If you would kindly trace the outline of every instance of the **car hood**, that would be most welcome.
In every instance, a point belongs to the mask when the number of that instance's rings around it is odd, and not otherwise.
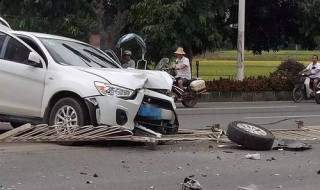
[[[147,88],[150,89],[166,89],[171,90],[173,82],[172,78],[168,73],[160,71],[156,71],[138,70],[134,69],[100,68],[93,68],[77,67],[78,70],[96,75],[105,79],[111,84],[131,89]]]

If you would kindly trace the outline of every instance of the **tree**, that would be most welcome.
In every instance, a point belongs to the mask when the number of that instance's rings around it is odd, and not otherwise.
[[[226,19],[229,13],[228,8],[235,2],[232,0],[225,1],[211,0],[212,1],[202,0],[195,1],[189,0],[156,0],[152,1],[144,0],[132,7],[134,20],[133,25],[138,33],[145,37],[148,45],[148,50],[152,49],[153,60],[157,61],[162,56],[172,55],[174,50],[179,46],[183,47],[192,61],[193,56],[200,54],[208,50],[213,50],[219,47],[223,39],[223,34],[227,27]]]
[[[304,1],[295,0],[294,3],[296,4],[298,12],[299,12],[299,18],[297,21],[297,29],[299,33],[295,39],[295,43],[301,44],[302,48],[312,50],[316,48],[316,46],[320,46],[320,28],[319,24],[320,12],[320,0],[302,0]]]
[[[247,0],[246,3],[245,36],[245,45],[247,50],[251,50],[255,53],[260,53],[263,51],[271,51],[269,50],[277,51],[279,45],[287,45],[294,40],[298,31],[296,23],[298,14],[296,5],[293,0]],[[237,35],[238,9],[238,5],[234,5],[231,9],[231,15],[228,21],[230,25],[235,26],[230,31],[229,35],[234,45],[238,44],[237,43]]]
[[[10,1],[2,0],[0,3],[0,14],[9,20],[12,27],[17,30],[24,30],[42,32],[60,35],[82,40],[86,39],[90,30],[95,24],[95,16],[91,7],[91,4],[86,0],[23,0],[25,1],[14,0]]]

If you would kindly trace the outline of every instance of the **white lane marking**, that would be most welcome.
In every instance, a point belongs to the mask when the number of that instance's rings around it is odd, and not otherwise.
[[[298,116],[275,116],[259,117],[245,117],[245,119],[267,119],[282,118],[301,118],[316,117],[320,117],[320,115],[300,115]]]
[[[299,106],[273,106],[271,107],[226,107],[220,108],[222,107],[218,108],[179,108],[176,110],[181,111],[193,111],[210,110],[230,110],[247,109],[274,109],[291,108],[295,108]]]

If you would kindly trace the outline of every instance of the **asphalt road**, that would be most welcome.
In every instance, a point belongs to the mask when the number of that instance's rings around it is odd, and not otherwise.
[[[305,126],[315,126],[320,125],[320,106],[313,101],[307,101],[302,103],[286,102],[260,102],[220,103],[200,103],[194,108],[185,108],[181,105],[177,104],[178,110],[178,115],[181,127],[194,129],[201,128],[215,124],[220,124],[222,128],[226,128],[230,122],[237,120],[259,124],[267,128],[274,129],[288,129],[297,127],[296,121],[303,121]]]
[[[277,189],[296,190],[319,190],[319,177],[317,173],[320,169],[320,150],[319,141],[312,141],[313,149],[304,151],[285,151],[281,150],[259,151],[262,160],[249,160],[244,157],[249,153],[257,153],[257,151],[244,150],[234,146],[219,148],[217,142],[186,142],[172,143],[160,146],[154,151],[149,150],[142,146],[128,143],[93,143],[75,147],[70,147],[41,143],[36,144],[24,143],[0,143],[0,189],[35,190],[66,190],[70,189],[85,190],[92,189],[103,190],[107,189],[114,190],[144,190],[148,189],[167,190],[181,189],[181,184],[186,176],[192,176],[201,183],[205,190],[232,190],[250,186],[257,190],[273,190]],[[241,120],[261,124],[269,124],[264,126],[271,128],[291,128],[296,126],[294,120],[303,120],[306,125],[319,125],[320,105],[310,102],[297,104],[289,102],[260,102],[256,103],[212,103],[208,104],[202,103],[193,109],[178,108],[178,113],[182,128],[202,128],[213,123],[220,123],[224,128],[231,120]],[[8,125],[1,126],[8,129]]]

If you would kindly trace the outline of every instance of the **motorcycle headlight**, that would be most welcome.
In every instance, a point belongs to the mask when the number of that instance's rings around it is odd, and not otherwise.
[[[134,94],[134,90],[127,89],[122,87],[115,86],[113,85],[100,82],[96,82],[94,83],[97,89],[100,93],[100,94],[105,95],[111,95],[115,96],[119,98],[131,98]]]

